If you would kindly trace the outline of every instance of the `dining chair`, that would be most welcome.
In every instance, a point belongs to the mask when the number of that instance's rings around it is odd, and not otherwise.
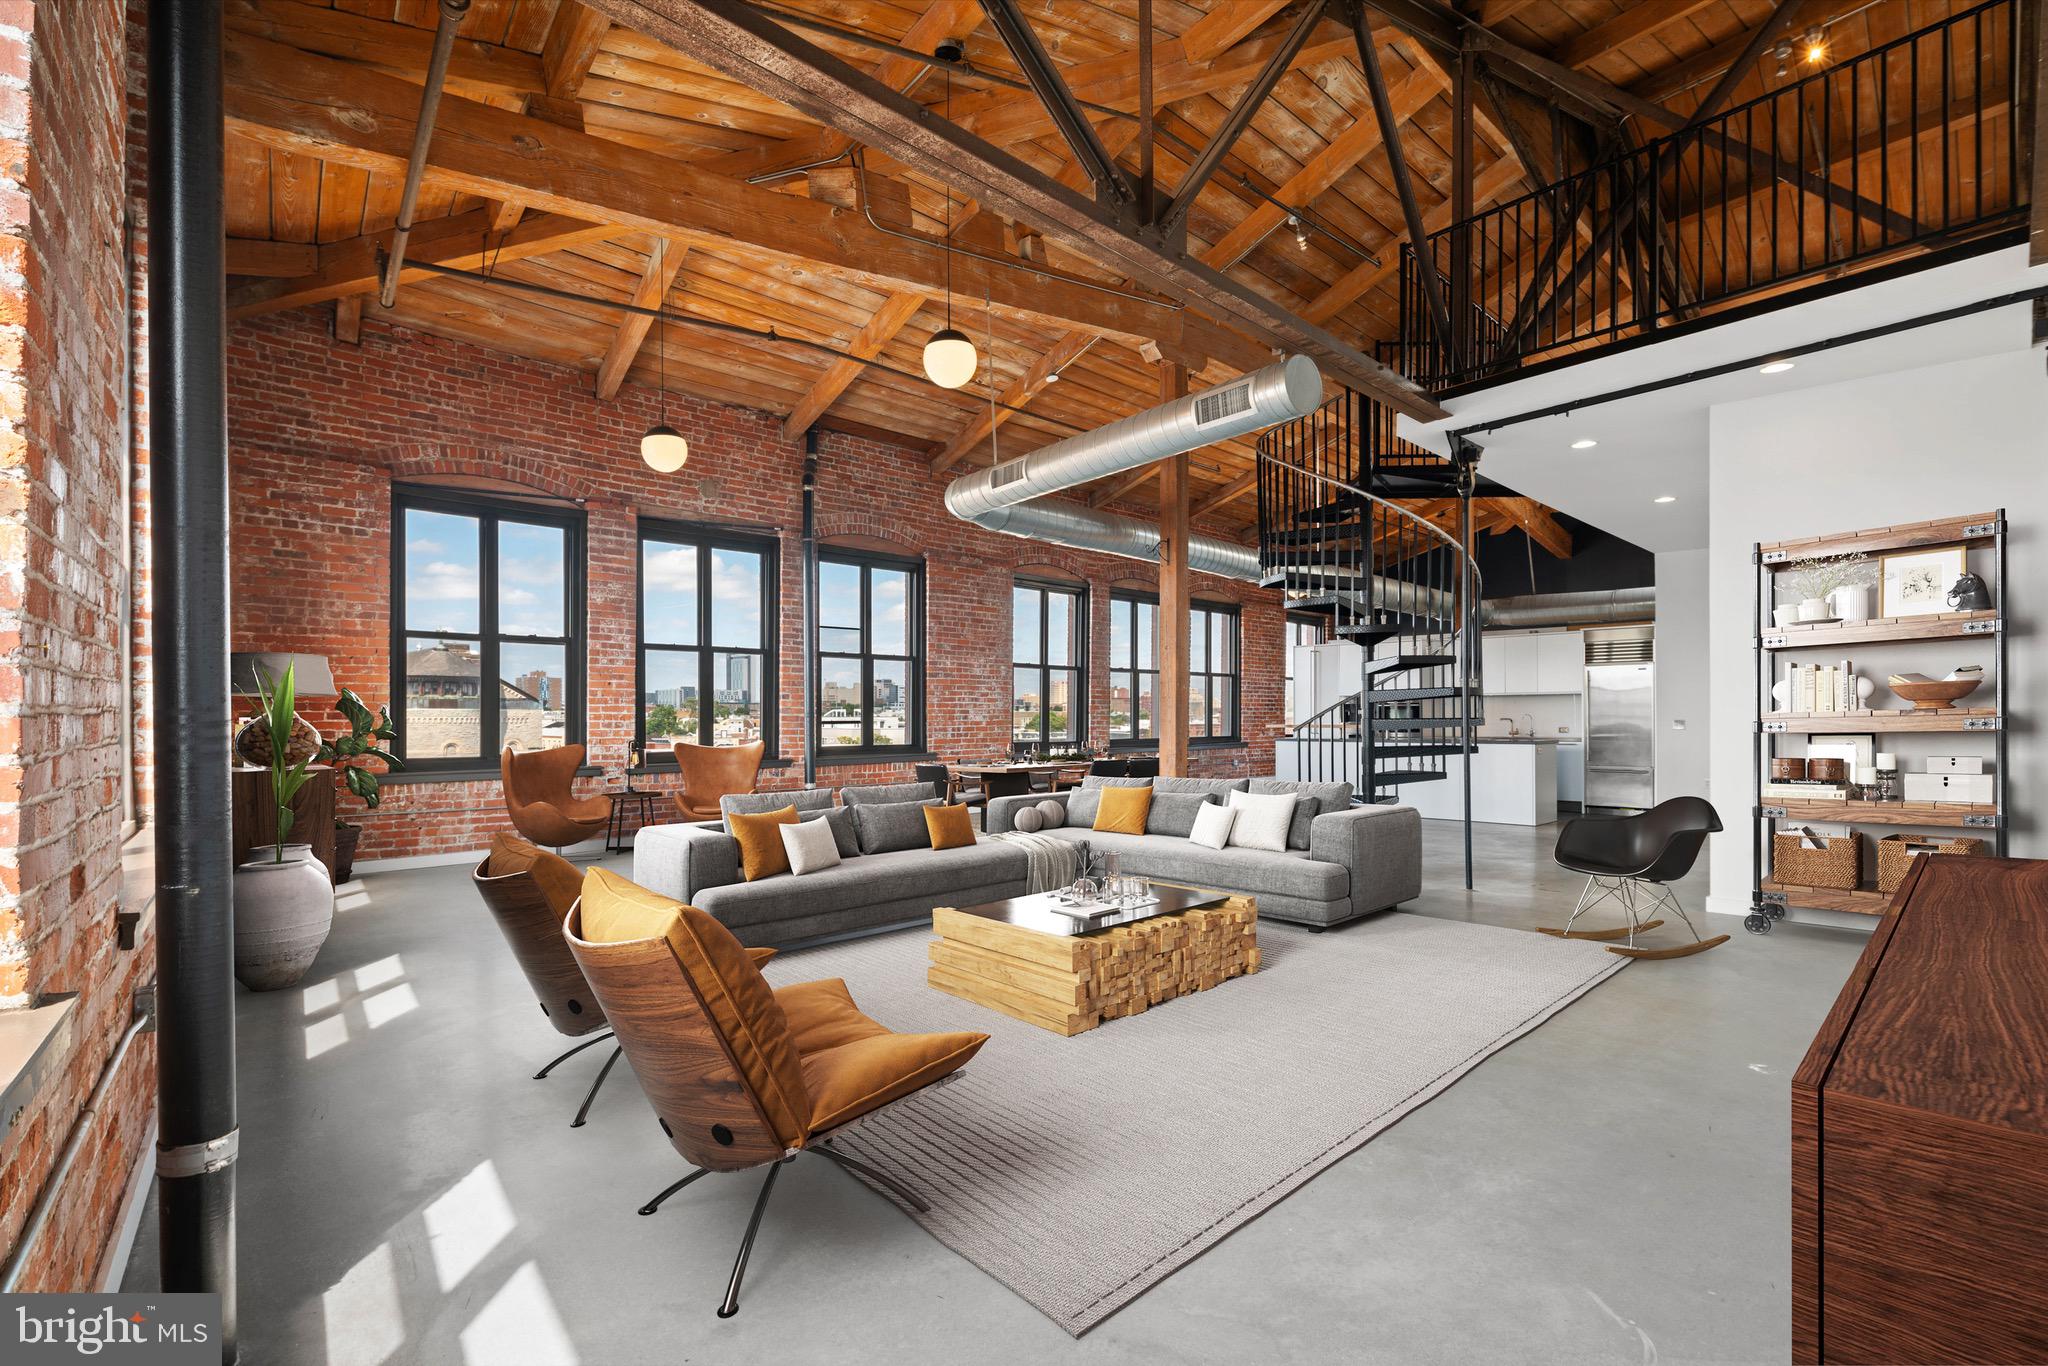
[[[1159,776],[1161,764],[1158,757],[1134,757],[1129,762],[1125,776],[1132,778],[1155,778]]]
[[[1092,765],[1080,763],[1063,764],[1053,777],[1052,789],[1056,792],[1081,787],[1084,779],[1092,771]]]
[[[1713,806],[1703,798],[1684,796],[1669,799],[1644,812],[1622,816],[1578,816],[1564,823],[1552,855],[1559,866],[1588,875],[1577,906],[1563,928],[1542,927],[1541,931],[1558,937],[1599,940],[1626,938],[1626,946],[1607,945],[1611,953],[1640,958],[1671,958],[1692,955],[1726,942],[1728,934],[1703,939],[1667,884],[1690,872],[1708,835],[1723,830]],[[1663,925],[1663,920],[1643,920],[1643,915],[1660,908],[1676,913],[1693,935],[1693,944],[1657,949],[1635,947],[1635,936]],[[1628,926],[1611,930],[1575,931],[1575,922],[1585,911],[1609,898],[1620,902],[1628,917]]]
[[[942,801],[950,801],[953,797],[951,791],[953,776],[949,767],[944,764],[914,764],[913,769],[914,781],[930,783],[935,797]]]
[[[1086,776],[1111,777],[1122,777],[1129,776],[1129,759],[1095,759],[1088,764]]]
[[[766,742],[757,741],[735,746],[707,746],[677,742],[673,747],[682,782],[681,791],[672,794],[674,803],[685,821],[716,820],[720,815],[720,797],[754,792]]]
[[[501,755],[502,794],[514,828],[525,840],[558,849],[603,834],[611,817],[611,797],[600,794],[578,799],[573,793],[573,782],[585,759],[585,746],[577,744],[525,752],[506,748]]]
[[[652,892],[606,870],[591,869],[564,927],[566,941],[603,1007],[666,1137],[695,1168],[640,1207],[638,1213],[652,1216],[669,1196],[710,1173],[768,1169],[745,1230],[718,1316],[734,1316],[748,1259],[781,1166],[811,1151],[862,1177],[918,1212],[929,1212],[926,1201],[890,1176],[832,1146],[836,1136],[877,1111],[953,1076],[989,1039],[983,1032],[896,1034],[858,1011],[843,980],[831,979],[772,988],[728,929],[707,913]]]

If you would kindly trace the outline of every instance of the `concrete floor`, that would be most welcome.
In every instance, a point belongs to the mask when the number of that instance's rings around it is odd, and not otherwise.
[[[605,1050],[593,1048],[542,1083],[527,1079],[559,1047],[466,884],[466,868],[375,874],[343,890],[333,936],[303,989],[240,997],[240,1319],[244,1361],[298,1366],[686,1362],[1230,1362],[1694,1364],[1788,1360],[1788,1077],[1862,946],[1861,935],[1789,924],[1762,938],[1719,916],[1702,929],[1733,934],[1729,944],[1692,959],[1634,964],[1078,1342],[828,1163],[801,1160],[785,1170],[750,1268],[742,1313],[728,1322],[713,1316],[757,1181],[710,1178],[645,1220],[632,1207],[684,1171],[622,1067],[581,1130],[566,1124]],[[1415,913],[1514,926],[1561,922],[1578,888],[1547,859],[1555,828],[1478,827],[1478,892],[1463,891],[1456,826],[1425,823],[1430,876]],[[156,1286],[153,1209],[128,1272],[129,1289]],[[1689,910],[1701,906],[1703,886],[1680,888]]]

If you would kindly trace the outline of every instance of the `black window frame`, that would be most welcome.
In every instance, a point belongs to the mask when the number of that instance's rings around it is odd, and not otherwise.
[[[1190,669],[1189,740],[1196,743],[1232,744],[1241,742],[1242,688],[1242,612],[1238,604],[1197,599],[1191,602],[1189,610]],[[1215,660],[1206,660],[1209,666],[1198,670],[1193,665],[1192,643],[1196,637],[1195,619],[1201,618],[1205,660],[1209,651],[1209,619],[1221,616],[1229,620],[1230,668],[1226,670],[1213,667]],[[1207,704],[1215,678],[1229,678],[1231,692],[1227,730],[1221,733],[1214,731],[1212,723],[1213,709]],[[1198,723],[1192,697],[1192,686],[1198,680],[1204,680],[1203,695],[1205,701]]]
[[[1109,695],[1113,706],[1115,684],[1120,675],[1128,675],[1132,679],[1129,700],[1129,732],[1120,732],[1112,720],[1109,726],[1110,749],[1153,750],[1159,746],[1158,679],[1160,674],[1157,633],[1159,599],[1156,593],[1137,590],[1112,588],[1110,599],[1111,623],[1109,640],[1111,652],[1108,677]],[[1140,604],[1153,607],[1154,629],[1152,640],[1153,668],[1140,669],[1137,662],[1142,658],[1137,625]],[[1114,654],[1116,637],[1115,618],[1119,609],[1130,612],[1130,666],[1121,667]],[[1139,699],[1143,693],[1143,678],[1152,677],[1156,711],[1151,720],[1155,732],[1149,736],[1141,733]]]
[[[819,764],[924,755],[926,742],[925,609],[927,587],[925,559],[830,545],[817,548],[816,563],[821,578],[825,564],[851,565],[860,569],[861,652],[822,651],[819,632],[828,628],[822,624],[822,594],[805,644],[812,696],[820,700],[813,710],[807,741]],[[860,660],[860,685],[863,702],[862,741],[859,745],[824,745],[821,736],[824,661],[829,658]],[[906,676],[915,695],[915,706],[905,710],[905,744],[875,745],[873,696],[874,664],[877,660],[906,662]],[[905,614],[905,655],[878,655],[872,650],[873,570],[907,571]]]
[[[390,698],[396,736],[391,751],[405,763],[407,773],[422,775],[469,774],[497,776],[503,747],[502,710],[497,697],[484,695],[487,682],[501,677],[499,661],[502,642],[560,646],[564,652],[564,745],[586,744],[587,564],[587,519],[583,511],[467,490],[393,483],[390,522]],[[406,694],[408,642],[412,639],[476,640],[479,659],[479,754],[472,756],[414,756],[408,753]],[[478,598],[476,631],[410,630],[406,594],[407,546],[406,513],[415,510],[478,520]],[[564,534],[564,637],[511,635],[498,629],[498,526],[502,521],[560,528]]]
[[[1089,585],[1020,574],[1012,580],[1012,656],[1009,674],[1011,681],[1011,746],[1013,753],[1048,749],[1054,746],[1082,747],[1087,744],[1089,710],[1088,699]],[[1036,662],[1014,659],[1016,593],[1021,589],[1039,594],[1038,658]],[[1034,739],[1018,739],[1015,728],[1016,672],[1028,668],[1038,669],[1040,705],[1038,736]],[[1071,663],[1062,666],[1050,663],[1050,615],[1046,607],[1052,593],[1072,598],[1071,619],[1074,625]],[[1071,672],[1074,680],[1069,703],[1070,735],[1056,739],[1049,734],[1051,675],[1056,671]]]
[[[699,722],[697,743],[704,743],[705,700],[714,696],[715,657],[721,654],[761,654],[763,762],[780,758],[779,673],[780,599],[780,540],[773,535],[738,532],[728,528],[676,520],[642,518],[637,523],[635,542],[634,746],[644,767],[676,767],[673,749],[650,752],[646,730],[647,653],[650,649],[694,652],[698,657]],[[689,645],[649,639],[646,620],[645,555],[649,541],[675,546],[690,545],[698,551],[697,608],[699,643]],[[710,568],[711,556],[720,549],[761,555],[761,648],[717,646],[711,636],[713,583]]]

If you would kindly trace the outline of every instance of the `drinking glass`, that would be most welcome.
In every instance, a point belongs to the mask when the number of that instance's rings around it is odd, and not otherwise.
[[[1101,887],[1095,879],[1084,876],[1077,879],[1071,887],[1075,901],[1085,904],[1094,901]]]

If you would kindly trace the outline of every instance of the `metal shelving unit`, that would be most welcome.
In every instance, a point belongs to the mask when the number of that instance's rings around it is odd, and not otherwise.
[[[2001,509],[1994,512],[1753,546],[1757,719],[1752,748],[1753,897],[1745,925],[1753,933],[1767,933],[1790,906],[1883,915],[1892,897],[1867,885],[1851,890],[1801,886],[1774,878],[1771,837],[1780,824],[1873,825],[1986,833],[1999,857],[2007,854],[2007,676],[2006,519]],[[1858,800],[1768,803],[1761,794],[1777,736],[1778,735],[1982,733],[1993,739],[1993,801],[1989,804]],[[1880,618],[1858,623],[1777,628],[1773,622],[1775,573],[1812,557],[1955,546],[1991,550],[1992,609],[1915,618]],[[1987,636],[1994,648],[1992,706],[1934,711],[1861,710],[1820,715],[1775,712],[1771,691],[1782,653],[1898,643],[1983,642]]]

